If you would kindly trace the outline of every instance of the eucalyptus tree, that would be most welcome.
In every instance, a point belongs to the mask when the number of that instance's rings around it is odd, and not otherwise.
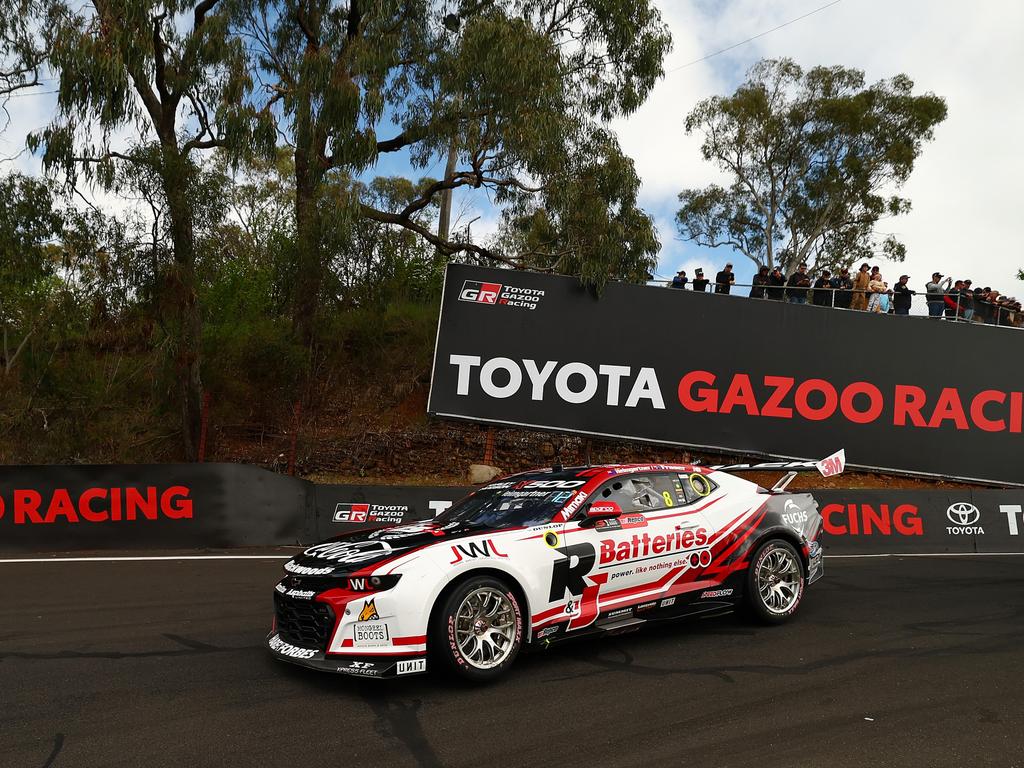
[[[84,4],[62,0],[47,0],[44,12],[49,65],[58,77],[57,114],[51,125],[29,137],[29,147],[42,152],[45,169],[63,172],[71,183],[80,179],[112,189],[118,185],[118,165],[129,164],[139,174],[151,176],[164,203],[172,257],[161,276],[162,305],[171,307],[165,321],[176,375],[184,453],[189,460],[196,458],[201,408],[201,312],[197,300],[196,272],[198,156],[219,148],[234,157],[260,148],[268,152],[274,141],[273,125],[246,102],[251,83],[248,60],[243,43],[231,34],[223,0],[91,0]]]
[[[651,267],[657,245],[651,220],[636,207],[638,179],[634,168],[603,124],[638,108],[662,72],[662,60],[672,41],[652,0],[254,0],[237,0],[235,24],[256,57],[264,91],[295,154],[298,271],[294,323],[304,339],[312,339],[326,261],[323,245],[326,230],[340,230],[360,218],[412,231],[444,256],[576,274],[595,284],[624,272],[638,274],[635,262],[623,267],[623,256]],[[510,223],[527,216],[547,219],[548,235],[534,239],[527,253],[485,246],[423,221],[423,213],[453,190],[484,189]],[[341,177],[357,178],[389,154],[399,154],[420,170],[449,157],[443,177],[421,187],[416,197],[392,208],[380,207],[355,185],[344,206],[325,198]],[[522,243],[516,238],[497,238],[496,245]]]
[[[703,133],[702,155],[730,178],[729,186],[711,185],[702,189],[686,189],[679,195],[678,228],[683,236],[707,247],[728,246],[760,266],[780,264],[788,275],[801,261],[831,268],[848,265],[880,251],[896,261],[905,257],[905,247],[893,236],[881,237],[876,228],[880,219],[902,215],[910,209],[910,201],[896,193],[910,175],[925,143],[933,138],[935,127],[947,117],[945,100],[931,93],[914,95],[912,81],[903,74],[866,86],[863,71],[841,67],[816,67],[806,71],[788,59],[762,61],[752,67],[745,80],[730,96],[717,96],[701,101],[686,118],[686,131]]]

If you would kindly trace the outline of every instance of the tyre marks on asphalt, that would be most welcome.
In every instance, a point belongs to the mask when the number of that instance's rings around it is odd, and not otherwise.
[[[46,761],[43,764],[42,768],[50,768],[54,765],[57,758],[63,749],[65,738],[64,733],[56,733],[54,740],[54,745],[50,754]]]
[[[178,649],[139,651],[78,651],[74,650],[43,652],[0,651],[0,662],[9,659],[38,660],[92,659],[110,659],[115,660],[160,657],[176,657],[255,650],[263,646],[257,645],[223,647],[165,632],[162,636],[185,648]]]

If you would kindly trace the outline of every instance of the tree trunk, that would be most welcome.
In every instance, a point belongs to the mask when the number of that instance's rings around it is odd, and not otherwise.
[[[168,217],[174,254],[174,265],[167,284],[172,314],[171,321],[174,362],[180,402],[183,446],[185,461],[197,461],[201,424],[202,399],[201,356],[202,323],[196,288],[195,265],[195,240],[192,208],[189,193],[193,183],[191,163],[177,153],[176,148],[164,147],[161,177],[168,206]]]
[[[313,123],[309,93],[299,95],[299,103],[296,113],[295,131],[296,143],[295,151],[296,211],[296,267],[293,319],[293,331],[308,347],[316,336],[316,322],[322,279],[322,267],[320,253],[319,215],[317,210],[318,160],[314,148]]]

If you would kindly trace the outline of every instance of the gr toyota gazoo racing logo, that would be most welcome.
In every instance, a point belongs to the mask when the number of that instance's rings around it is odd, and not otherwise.
[[[332,521],[342,523],[400,523],[411,509],[408,505],[383,505],[367,503],[349,503],[343,502],[337,504],[334,513]]]
[[[540,289],[532,289],[494,283],[488,283],[465,280],[459,295],[459,300],[468,302],[516,307],[534,310],[545,292]]]

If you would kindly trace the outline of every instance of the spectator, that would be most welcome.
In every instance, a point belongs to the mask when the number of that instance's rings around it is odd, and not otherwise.
[[[912,299],[916,292],[910,289],[908,285],[909,275],[901,275],[898,282],[893,289],[893,297],[894,313],[898,315],[909,315]]]
[[[676,289],[684,289],[688,281],[685,270],[680,269],[672,280],[670,287]]]
[[[881,280],[880,268],[877,266],[872,266],[871,269],[869,282],[873,280]]]
[[[853,290],[850,305],[850,309],[862,311],[867,310],[867,293],[870,281],[869,269],[869,265],[865,263],[861,265],[853,283]]]
[[[972,305],[975,311],[975,316],[980,323],[991,323],[991,308],[987,301],[988,294],[991,289],[987,288],[978,288],[974,289],[972,299]]]
[[[887,292],[887,286],[882,279],[881,272],[874,272],[868,286],[868,300],[867,311],[875,313],[883,312],[881,297]]]
[[[715,293],[728,295],[732,286],[735,282],[735,276],[732,271],[732,263],[727,263],[724,269],[716,275]]]
[[[826,269],[821,271],[820,275],[813,284],[812,301],[814,305],[821,306],[832,306],[833,302],[833,293],[831,289],[830,275],[830,271]]]
[[[973,300],[972,281],[969,279],[963,281],[963,286],[961,290],[961,297],[960,301],[963,312],[963,319],[966,321],[972,321],[975,313],[975,309]]]
[[[752,280],[752,285],[749,296],[752,298],[765,298],[765,292],[769,279],[769,268],[766,266],[761,266]]]
[[[932,274],[932,281],[926,284],[926,299],[930,317],[941,317],[945,305],[943,284],[948,288],[953,279],[948,277],[943,281],[943,276],[939,271]]]
[[[952,287],[948,288],[944,295],[945,311],[946,319],[951,319],[956,320],[962,318],[963,310],[961,302],[963,287],[963,280],[956,280]]]
[[[850,277],[848,268],[844,267],[840,271],[838,275],[830,280],[830,284],[834,291],[834,306],[838,308],[849,309],[852,296],[851,290],[854,285]]]
[[[765,291],[765,297],[774,300],[784,300],[784,288],[786,281],[783,275],[780,267],[774,267],[768,278],[768,286]]]
[[[811,286],[810,278],[807,274],[807,267],[806,263],[801,263],[798,267],[797,271],[790,276],[787,282],[786,296],[788,301],[795,304],[805,304],[807,301],[808,290]]]
[[[702,267],[695,270],[695,276],[692,282],[692,290],[698,292],[706,292],[707,286],[709,285],[709,281],[704,276]]]

